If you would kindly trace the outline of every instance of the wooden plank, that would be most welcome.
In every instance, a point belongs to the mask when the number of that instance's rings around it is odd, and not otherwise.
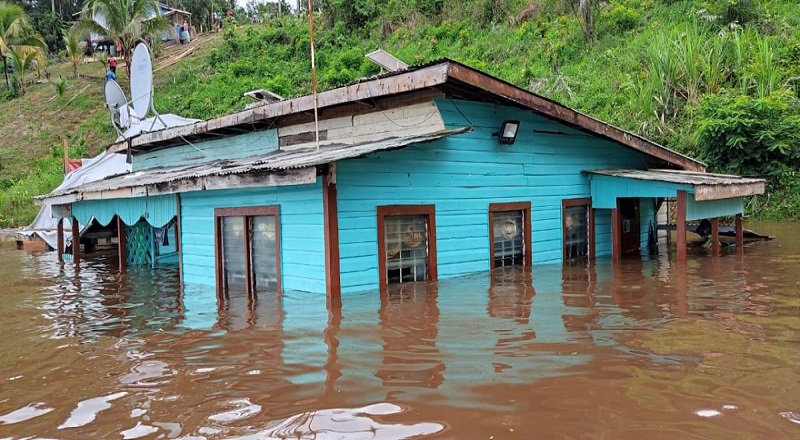
[[[118,231],[118,259],[119,271],[122,272],[126,270],[127,264],[127,238],[126,234],[125,225],[120,216],[116,216],[116,223]]]
[[[744,242],[744,225],[743,216],[741,213],[736,215],[735,219],[736,235],[736,241],[737,253],[743,254]]]
[[[685,262],[687,258],[687,234],[686,225],[687,195],[685,191],[677,191],[677,212],[676,216],[677,240],[677,258],[679,262]]]
[[[183,253],[181,244],[182,242],[182,218],[181,195],[179,192],[176,196],[176,251],[178,255],[178,259],[179,289],[182,298],[183,292],[184,282],[183,269]],[[179,304],[183,305],[183,297],[179,303]]]
[[[72,238],[73,260],[74,264],[77,266],[79,265],[80,255],[80,226],[77,218],[73,217],[72,224]]]
[[[617,207],[616,208],[611,209],[612,244],[612,261],[616,262],[620,260],[621,256],[621,236],[619,215]]]
[[[699,185],[695,187],[695,201],[714,200],[762,194],[765,192],[765,182],[755,182],[734,184],[714,185]]]
[[[720,254],[719,229],[719,218],[712,218],[710,221],[711,225],[712,255],[715,256],[719,256]]]
[[[57,243],[58,261],[63,263],[64,245],[64,231],[63,218],[58,218],[57,231]]]
[[[334,304],[341,304],[341,282],[339,244],[338,207],[336,180],[336,163],[329,165],[323,176],[322,186],[323,196],[324,226],[326,289],[328,300]]]

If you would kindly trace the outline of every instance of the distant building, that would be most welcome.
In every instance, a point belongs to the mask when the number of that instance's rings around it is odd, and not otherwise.
[[[637,255],[648,245],[648,229],[659,224],[655,213],[666,198],[678,202],[679,259],[686,259],[685,221],[743,214],[743,197],[764,192],[764,181],[706,173],[701,162],[452,60],[444,60],[318,93],[319,131],[315,131],[313,96],[280,101],[192,125],[143,134],[108,147],[109,153],[132,154],[133,172],[42,196],[39,201],[53,203],[55,217],[71,217],[82,224],[96,223],[117,230],[121,265],[179,265],[185,300],[226,303],[233,297],[250,299],[289,289],[321,293],[337,299],[341,293],[381,289],[392,283],[422,282],[465,275],[511,265],[551,265],[598,258],[618,259],[629,253]]]

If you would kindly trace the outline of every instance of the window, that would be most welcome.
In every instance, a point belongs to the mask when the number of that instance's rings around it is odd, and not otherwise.
[[[280,236],[279,209],[276,205],[268,207],[236,208],[219,208],[215,210],[216,225],[217,283],[219,300],[227,302],[233,299],[245,298],[250,302],[254,302],[262,294],[280,291]]]
[[[505,203],[489,204],[489,228],[491,268],[521,265],[531,266],[531,254],[530,245],[531,241],[530,228],[530,202],[522,202],[518,203]]]
[[[436,259],[435,226],[435,209],[433,205],[396,205],[378,207],[378,227],[379,271],[381,288],[389,284],[437,280]]]
[[[582,199],[573,199],[563,200],[562,206],[563,230],[563,258],[565,262],[570,262],[594,258],[594,213],[591,207],[591,198],[584,198]]]

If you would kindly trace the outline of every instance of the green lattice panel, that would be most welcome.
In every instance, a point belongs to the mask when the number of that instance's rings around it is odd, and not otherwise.
[[[126,232],[127,264],[130,266],[143,266],[147,265],[152,266],[153,262],[153,244],[154,240],[153,233],[153,228],[145,221],[141,220],[132,226],[126,226]]]

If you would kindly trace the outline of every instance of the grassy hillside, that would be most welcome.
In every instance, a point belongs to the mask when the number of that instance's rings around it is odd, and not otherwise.
[[[319,86],[325,89],[379,72],[363,55],[380,47],[413,64],[448,56],[482,70],[707,161],[713,170],[770,178],[770,196],[754,199],[748,209],[762,218],[800,218],[800,105],[796,88],[800,72],[800,11],[792,1],[718,0],[610,0],[583,11],[570,6],[576,1],[468,0],[456,3],[442,0],[395,1],[361,0],[348,2],[332,1],[317,19],[316,39]],[[156,74],[156,106],[160,111],[207,119],[244,108],[247,101],[242,92],[261,87],[290,98],[310,91],[308,21],[284,16],[255,26],[230,27],[202,46],[194,55]],[[0,105],[0,226],[22,224],[35,212],[24,199],[35,192],[44,192],[59,180],[52,175],[57,159],[37,159],[48,155],[62,133],[68,133],[75,153],[95,153],[110,140],[111,130],[100,100],[99,81],[72,102],[67,101],[89,83],[77,79],[63,97],[47,102],[55,93],[52,85],[35,86],[27,96]],[[81,67],[101,74],[100,64]],[[32,168],[36,176],[25,177]]]

